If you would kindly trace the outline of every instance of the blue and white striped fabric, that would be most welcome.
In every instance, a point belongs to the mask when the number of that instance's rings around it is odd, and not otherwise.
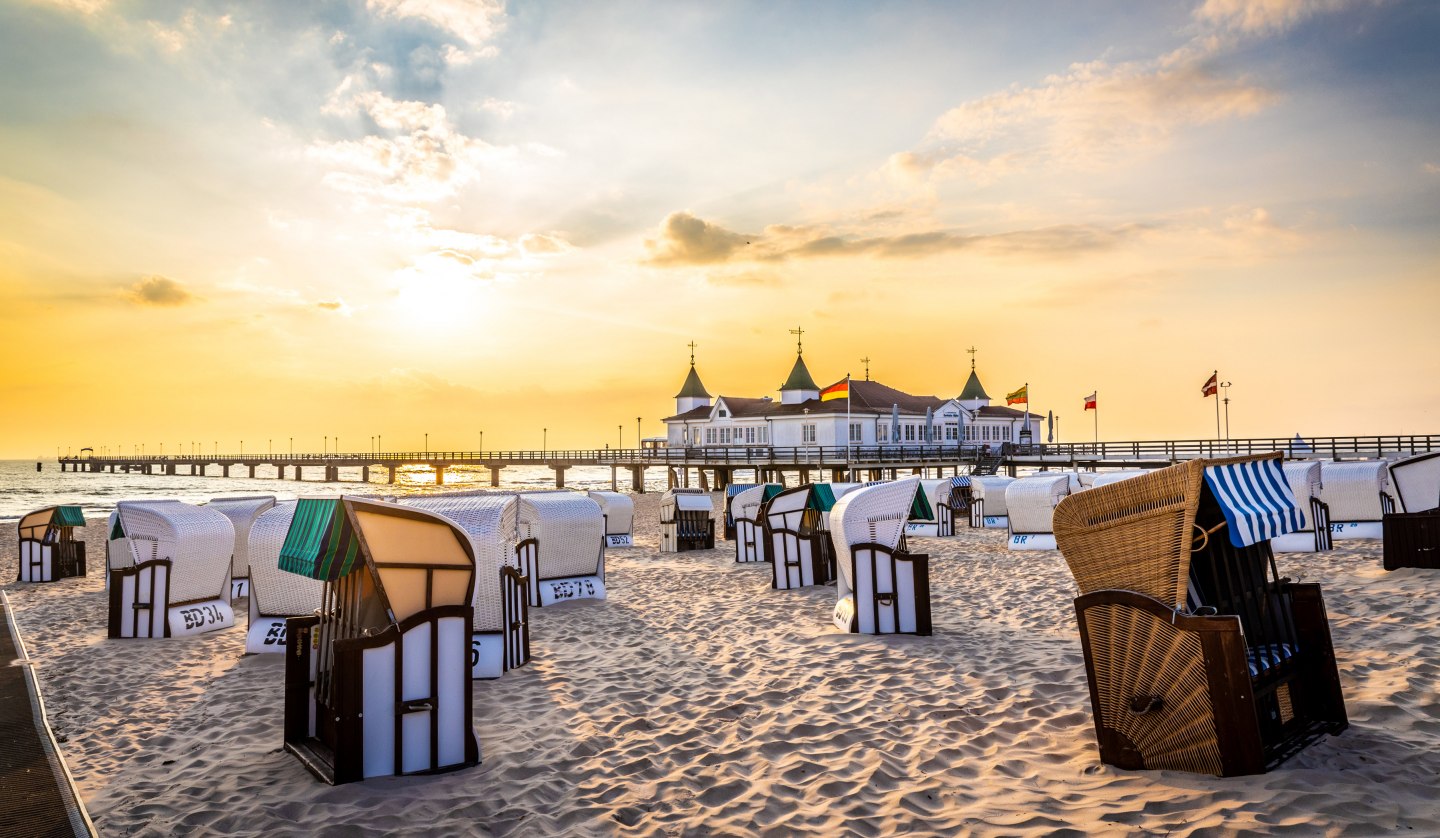
[[[1275,458],[1217,466],[1206,467],[1205,480],[1219,503],[1227,522],[1231,544],[1236,547],[1245,547],[1286,533],[1300,530],[1303,526],[1302,513],[1284,475],[1280,459]]]
[[[952,476],[950,483],[951,487],[967,487],[971,485],[971,477],[968,475],[964,475],[960,476]]]

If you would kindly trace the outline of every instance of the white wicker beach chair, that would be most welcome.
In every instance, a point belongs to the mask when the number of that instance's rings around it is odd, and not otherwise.
[[[1391,462],[1389,466],[1389,478],[1393,488],[1398,511],[1408,513],[1423,512],[1440,508],[1440,452],[1415,455]]]
[[[600,491],[589,491],[588,496],[600,506],[605,519],[605,539],[607,547],[633,547],[633,532],[634,502],[629,496],[618,492]]]
[[[1323,462],[1321,470],[1321,499],[1329,508],[1332,539],[1383,538],[1382,518],[1385,513],[1393,511],[1395,502],[1389,493],[1388,463],[1382,460],[1351,462]]]
[[[280,551],[292,522],[297,501],[283,501],[262,512],[250,527],[247,556],[249,577],[248,618],[246,654],[283,653],[286,647],[287,620],[291,617],[315,614],[322,605],[323,582],[282,571],[279,566]]]
[[[767,493],[777,493],[781,487],[777,484],[763,484],[746,489],[735,496],[731,504],[735,527],[735,537],[736,561],[745,563],[769,561],[763,530],[764,523],[762,511]]]
[[[713,503],[708,493],[694,489],[671,488],[662,497],[660,507],[661,541],[661,552],[678,552],[688,550],[714,548],[714,536]]]
[[[604,579],[605,519],[597,502],[579,493],[558,491],[554,492],[525,493],[518,496],[517,517],[517,551],[520,572],[527,578],[530,607],[539,607],[576,599],[606,599]]]
[[[1064,473],[1058,474],[1043,473],[1014,480],[1006,487],[1004,492],[1009,521],[1008,550],[1055,550],[1056,546],[1052,525],[1054,509],[1062,499],[1077,491],[1080,483],[1072,475]]]
[[[812,485],[804,485],[782,491],[772,497],[763,507],[765,549],[773,565],[772,588],[779,590],[826,584],[832,579],[827,536],[820,529],[821,515],[812,502]]]
[[[17,582],[49,582],[67,578],[86,575],[85,542],[74,539],[74,528],[86,526],[81,508],[77,506],[49,506],[21,516],[17,526],[18,571]]]
[[[1090,473],[1095,476],[1088,478],[1089,484],[1086,488],[1093,488],[1119,482],[1137,477],[1147,473],[1144,469],[1132,469],[1108,472]],[[1086,483],[1082,475],[1082,486]]]
[[[952,536],[956,534],[957,521],[964,521],[968,524],[972,498],[971,487],[973,478],[968,475],[957,475],[948,479],[949,491],[934,507],[937,520],[937,534],[941,537]]]
[[[1000,476],[978,476],[971,479],[971,500],[969,525],[973,528],[993,528],[1008,529],[1009,523],[1005,495],[1006,488],[1015,478]]]
[[[234,626],[234,614],[229,602],[230,563],[235,541],[234,528],[229,518],[215,510],[174,501],[122,501],[116,505],[116,522],[129,549],[129,562],[110,567],[108,633],[111,638],[164,637],[196,634]]]
[[[276,500],[273,495],[259,495],[253,496],[212,498],[205,506],[220,512],[230,519],[235,530],[235,544],[232,556],[231,579],[231,600],[248,595],[249,562],[248,547],[252,525],[261,514],[275,505]]]
[[[302,499],[297,505],[279,562],[287,572],[324,582],[323,605],[315,616],[294,617],[288,622],[284,691],[284,745],[317,777],[334,784],[381,776],[432,773],[476,765],[480,756],[472,725],[473,706],[468,641],[471,635],[474,560],[466,534],[445,517],[420,509],[382,502],[335,497]]]
[[[904,547],[904,527],[920,483],[915,478],[863,488],[843,496],[832,510],[832,535],[836,552],[838,601],[833,614],[834,624],[843,631],[873,634],[905,633],[929,636],[931,629],[927,555],[908,553]]]
[[[1299,530],[1277,536],[1270,541],[1272,552],[1312,552],[1332,549],[1330,516],[1328,506],[1321,500],[1323,471],[1320,461],[1302,461],[1284,462],[1283,469],[1288,486],[1295,497],[1303,519],[1303,527]]]
[[[467,534],[475,559],[476,571],[472,605],[474,610],[470,657],[472,678],[483,679],[499,678],[506,671],[528,663],[531,657],[528,618],[527,580],[519,568],[520,560],[517,550],[519,496],[507,494],[479,494],[471,492],[410,497],[403,504],[442,516]]]

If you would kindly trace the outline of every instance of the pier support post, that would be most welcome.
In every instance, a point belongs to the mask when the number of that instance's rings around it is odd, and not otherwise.
[[[330,465],[326,465],[324,472],[324,482],[334,482],[338,481],[338,467]]]
[[[697,482],[700,489],[707,492],[710,490],[706,472],[703,467],[697,467],[696,471],[697,475]]]
[[[248,476],[253,479],[256,475],[256,464],[247,464],[248,472]]]
[[[638,494],[644,493],[644,482],[643,478],[645,470],[645,466],[630,466],[631,476],[631,485],[632,491]]]
[[[388,466],[388,478],[387,480],[388,484],[394,484],[396,479],[396,466]]]
[[[361,482],[368,484],[370,482],[369,473],[369,465],[365,465],[361,467]]]
[[[444,485],[444,478],[445,466],[441,464],[432,464],[435,469],[436,475],[436,481],[435,485],[440,486]]]
[[[611,469],[611,492],[618,492],[618,483],[617,481],[618,467],[612,464]]]
[[[222,476],[228,478],[230,475],[230,464],[222,464]]]
[[[303,480],[303,471],[302,466],[298,465],[294,465],[294,471],[295,475],[294,479],[298,482]]]
[[[678,477],[674,467],[667,467],[667,488],[675,488],[678,484]]]
[[[500,487],[500,474],[503,467],[502,465],[489,465],[491,487]]]
[[[565,473],[569,466],[563,465],[552,465],[551,467],[555,474],[555,484],[556,488],[565,488]]]
[[[276,464],[277,472],[277,479],[281,480],[285,479],[286,466],[282,464]]]
[[[717,467],[715,470],[714,486],[716,491],[724,491],[731,482],[731,470],[723,467]]]

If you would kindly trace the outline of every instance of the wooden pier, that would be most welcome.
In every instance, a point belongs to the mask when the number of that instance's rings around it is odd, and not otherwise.
[[[620,470],[629,470],[631,491],[643,492],[646,469],[665,468],[669,485],[697,485],[718,490],[734,481],[737,472],[751,472],[755,482],[784,482],[788,473],[798,482],[885,479],[907,474],[1015,473],[1018,468],[1112,469],[1161,467],[1197,457],[1216,457],[1277,451],[1292,459],[1367,459],[1440,450],[1440,435],[1393,435],[1387,436],[1309,438],[1302,443],[1283,438],[1075,443],[996,447],[965,445],[893,445],[837,447],[701,446],[682,448],[607,449],[551,451],[432,451],[272,455],[104,456],[61,456],[58,461],[62,471],[205,476],[218,468],[219,476],[230,477],[234,468],[245,469],[244,477],[259,478],[258,469],[268,467],[274,478],[304,480],[307,473],[331,483],[340,480],[340,469],[357,469],[359,482],[371,482],[372,471],[384,470],[387,483],[394,483],[399,468],[419,466],[434,470],[436,485],[444,485],[446,471],[460,465],[489,469],[491,486],[500,486],[500,472],[508,466],[543,466],[554,470],[556,487],[564,488],[566,471],[577,466],[610,466],[613,485]]]

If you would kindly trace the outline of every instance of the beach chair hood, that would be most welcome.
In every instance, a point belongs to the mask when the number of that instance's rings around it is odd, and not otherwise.
[[[171,500],[154,501],[120,501],[116,507],[117,522],[130,549],[130,567],[154,559],[172,560],[169,603],[179,604],[228,596],[231,558],[235,541],[235,529],[229,518],[215,510]]]
[[[1440,506],[1440,452],[1417,455],[1392,462],[1389,467],[1389,479],[1393,485],[1399,510],[1410,513],[1432,510]]]

